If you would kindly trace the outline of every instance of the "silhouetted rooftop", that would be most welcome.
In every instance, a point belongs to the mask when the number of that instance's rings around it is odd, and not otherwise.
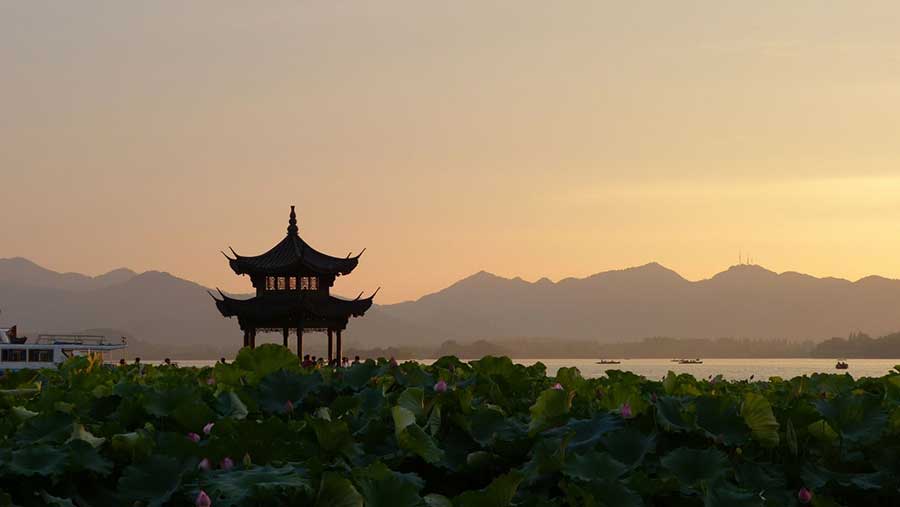
[[[287,236],[270,250],[258,256],[241,256],[232,250],[235,258],[229,258],[230,266],[236,274],[285,274],[300,271],[304,268],[320,274],[333,275],[347,275],[357,266],[359,258],[362,252],[355,257],[337,258],[318,251],[306,243],[299,235],[294,208],[292,205]]]
[[[324,319],[345,319],[362,316],[372,305],[375,293],[367,298],[358,298],[354,300],[348,300],[336,297],[316,291],[310,291],[297,297],[265,296],[259,296],[244,300],[237,299],[221,294],[222,300],[216,299],[216,305],[222,315],[226,317],[238,317],[257,321],[299,317],[303,315]]]

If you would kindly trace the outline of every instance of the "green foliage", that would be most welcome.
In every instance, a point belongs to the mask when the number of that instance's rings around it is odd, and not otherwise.
[[[772,411],[771,405],[763,396],[753,393],[748,393],[744,398],[741,414],[745,422],[750,429],[753,437],[762,445],[769,448],[777,446],[779,442],[779,425]]]
[[[283,502],[289,506],[291,501],[304,501],[312,496],[313,490],[305,469],[291,466],[275,467],[266,466],[227,470],[216,470],[198,478],[198,482],[187,486],[190,498],[195,498],[201,489],[207,493],[216,507],[237,507],[261,501]]]
[[[238,354],[233,364],[238,369],[248,373],[253,378],[259,379],[277,371],[287,370],[292,371],[300,371],[297,357],[287,348],[273,344],[264,344],[254,349],[244,348]],[[221,370],[229,370],[227,367]]]
[[[532,434],[538,431],[564,423],[571,407],[572,397],[569,392],[563,390],[549,389],[541,393],[535,403],[530,407],[531,419],[529,426],[529,430]]]
[[[118,490],[123,498],[130,502],[137,501],[145,501],[149,507],[158,507],[164,505],[181,486],[182,472],[182,465],[174,458],[162,455],[152,456],[145,462],[132,464],[125,468],[118,482]]]
[[[468,491],[455,498],[453,502],[454,507],[505,507],[509,506],[513,498],[522,479],[521,473],[512,472],[498,477],[485,488],[477,491]]]
[[[364,503],[363,498],[348,479],[341,477],[341,474],[334,472],[324,472],[322,477],[317,497],[316,496],[315,507],[363,507]]]
[[[235,362],[208,368],[108,367],[79,357],[54,370],[17,373],[0,378],[0,505],[84,505],[191,506],[202,489],[217,507],[241,505],[371,507],[640,506],[644,505],[775,506],[795,504],[801,486],[814,491],[814,505],[896,505],[900,497],[900,371],[879,379],[854,379],[846,375],[823,375],[753,382],[708,381],[671,373],[660,382],[612,369],[601,378],[584,378],[576,368],[564,368],[552,379],[542,364],[526,367],[497,356],[468,363],[447,356],[428,366],[410,362],[398,366],[372,361],[337,371],[301,369],[295,356],[277,345],[242,351]],[[439,378],[450,387],[440,394],[433,389]]]
[[[381,463],[377,463],[354,471],[354,479],[367,507],[414,507],[422,505],[423,501],[419,493],[424,486],[424,481],[414,474],[406,474],[393,471]]]
[[[248,414],[248,409],[238,396],[232,391],[227,391],[220,394],[217,398],[215,408],[218,414],[223,417],[230,417],[239,420],[246,418]]]
[[[723,476],[727,469],[729,463],[726,455],[717,449],[701,449],[679,448],[664,456],[660,461],[661,465],[674,474],[682,484],[693,486],[702,483],[709,483]]]

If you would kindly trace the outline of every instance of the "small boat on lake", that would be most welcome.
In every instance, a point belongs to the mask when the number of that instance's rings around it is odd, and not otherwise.
[[[698,358],[694,358],[696,359],[681,359],[677,360],[678,364],[703,364],[702,360]]]
[[[836,369],[841,370],[846,370],[850,367],[846,360],[838,360],[835,366]]]
[[[609,365],[621,364],[621,361],[615,360],[611,360],[603,359],[601,360],[596,362],[596,364],[602,365],[611,364]]]

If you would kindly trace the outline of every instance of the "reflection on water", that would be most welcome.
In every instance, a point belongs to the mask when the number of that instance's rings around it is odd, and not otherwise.
[[[835,370],[835,360],[825,359],[790,358],[767,358],[763,359],[703,359],[703,364],[678,364],[665,359],[638,359],[622,360],[620,365],[598,365],[595,360],[575,359],[549,359],[540,361],[547,367],[548,374],[555,374],[560,367],[576,366],[586,378],[603,375],[606,370],[614,369],[633,372],[651,379],[659,379],[671,371],[678,373],[689,373],[700,379],[720,374],[727,379],[738,380],[747,379],[751,376],[758,380],[764,380],[774,376],[788,378],[815,373],[848,373],[855,378],[866,376],[871,377],[879,377],[887,374],[896,365],[900,365],[900,359],[859,359],[849,360],[849,370]],[[533,364],[537,360],[519,360],[523,364]]]
[[[651,379],[659,379],[671,371],[678,373],[690,373],[696,377],[701,378],[722,374],[725,378],[736,380],[748,379],[751,375],[758,380],[765,380],[772,376],[787,378],[815,373],[848,373],[855,378],[866,376],[877,377],[885,375],[900,363],[900,359],[850,359],[848,370],[838,370],[834,368],[836,361],[831,359],[781,358],[767,358],[763,359],[704,359],[702,364],[678,364],[666,359],[622,359],[619,365],[598,365],[594,359],[524,359],[514,360],[518,363],[530,365],[540,361],[547,367],[548,374],[554,375],[560,367],[577,367],[585,377],[594,377],[603,375],[606,370],[615,369],[633,372]],[[213,366],[216,361],[212,360],[177,361],[179,366],[193,366],[198,367]],[[434,359],[420,359],[422,363],[430,364]]]

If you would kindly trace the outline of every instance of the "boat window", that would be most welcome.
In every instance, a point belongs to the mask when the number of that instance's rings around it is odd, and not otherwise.
[[[53,349],[30,349],[28,352],[28,362],[53,362]]]
[[[8,362],[26,362],[26,350],[22,349],[3,349],[0,355],[0,360]]]
[[[297,277],[292,276],[290,277],[289,278],[289,290],[297,290]]]
[[[286,288],[286,278],[284,277],[277,277],[277,290],[285,290]]]

